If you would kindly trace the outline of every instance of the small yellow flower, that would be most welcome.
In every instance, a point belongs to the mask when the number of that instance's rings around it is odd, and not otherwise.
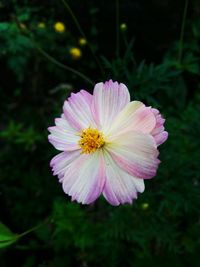
[[[65,32],[65,24],[61,22],[57,22],[54,24],[54,28],[56,32],[61,33]]]
[[[76,47],[74,47],[70,49],[69,52],[72,58],[76,60],[80,58],[82,55],[82,53],[80,49]]]
[[[149,208],[149,204],[147,203],[142,203],[141,206],[142,211],[143,210],[147,210]]]
[[[126,23],[122,23],[120,26],[120,30],[123,32],[125,32],[127,29],[127,24]]]
[[[41,29],[46,27],[45,23],[43,22],[39,22],[38,24],[38,28],[42,28]]]
[[[81,46],[85,46],[87,44],[87,40],[86,39],[82,37],[83,38],[79,38],[79,43]]]

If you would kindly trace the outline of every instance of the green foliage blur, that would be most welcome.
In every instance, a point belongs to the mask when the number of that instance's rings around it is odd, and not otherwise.
[[[40,1],[0,1],[0,118],[0,150],[0,266],[35,267],[96,267],[100,266],[111,267],[125,266],[142,267],[174,267],[199,266],[200,236],[200,196],[199,192],[200,178],[200,18],[200,1],[176,1],[168,0],[158,1],[122,0],[110,1],[66,1],[75,15],[75,20],[62,0]],[[76,92],[83,88],[92,93],[94,83],[111,79],[125,83],[129,88],[132,99],[143,101],[146,105],[158,108],[166,119],[166,128],[169,133],[169,138],[165,144],[160,147],[160,158],[162,162],[155,178],[145,182],[146,189],[132,205],[112,207],[102,197],[93,204],[86,206],[71,202],[69,197],[64,194],[61,186],[51,172],[49,162],[57,152],[47,141],[47,127],[54,124],[54,118],[60,116],[63,102],[72,92]],[[77,21],[86,35],[80,32]],[[184,19],[184,8],[187,12]]]

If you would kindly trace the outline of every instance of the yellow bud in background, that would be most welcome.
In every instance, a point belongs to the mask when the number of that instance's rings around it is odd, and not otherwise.
[[[38,28],[45,28],[46,26],[44,22],[39,22],[38,24]]]
[[[80,58],[82,55],[82,53],[80,49],[76,47],[74,47],[70,49],[69,52],[72,58],[76,60]]]
[[[149,208],[149,204],[147,203],[142,203],[141,206],[142,211],[143,210],[147,210]]]
[[[65,24],[61,22],[57,22],[54,24],[54,28],[56,32],[61,33],[65,32]]]
[[[87,44],[87,40],[84,38],[79,38],[79,45],[84,46]]]
[[[122,23],[120,26],[120,30],[123,32],[125,32],[127,29],[127,24],[126,23]]]

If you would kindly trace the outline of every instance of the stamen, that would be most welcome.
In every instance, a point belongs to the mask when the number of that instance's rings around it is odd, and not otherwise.
[[[78,143],[79,145],[82,149],[82,153],[84,153],[88,154],[94,152],[98,149],[102,147],[104,144],[105,143],[103,135],[98,129],[94,129],[90,127],[86,129],[85,129],[81,132],[80,137],[81,137]]]

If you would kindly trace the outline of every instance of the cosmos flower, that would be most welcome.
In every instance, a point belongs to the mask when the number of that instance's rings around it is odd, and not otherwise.
[[[56,32],[61,33],[65,32],[65,24],[62,22],[57,22],[54,24],[54,28]]]
[[[82,54],[81,50],[80,49],[76,47],[72,47],[69,51],[70,54],[72,58],[76,60],[80,58],[81,58]]]
[[[159,163],[157,147],[167,139],[168,134],[164,129],[164,120],[157,109],[145,106],[142,102],[136,101],[130,102],[130,96],[127,87],[123,84],[111,80],[104,83],[99,83],[95,85],[93,95],[83,90],[75,94],[72,93],[68,100],[64,102],[63,113],[60,118],[55,119],[56,126],[48,128],[50,133],[49,140],[55,148],[63,152],[53,158],[50,164],[53,170],[53,174],[58,176],[59,180],[62,184],[64,192],[72,197],[72,201],[76,201],[85,204],[89,204],[93,202],[102,194],[110,204],[115,205],[130,203],[137,198],[137,194],[144,191],[144,179],[149,179],[155,176]]]

